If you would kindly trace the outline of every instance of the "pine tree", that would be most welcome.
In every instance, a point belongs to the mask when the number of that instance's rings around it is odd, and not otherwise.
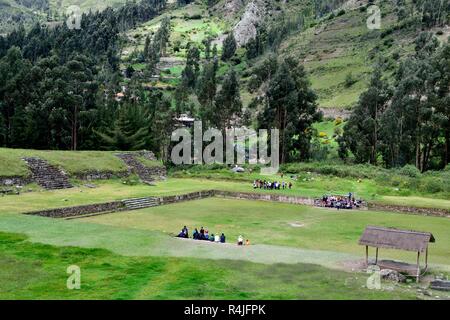
[[[236,51],[237,45],[233,32],[230,32],[223,42],[222,55],[221,60],[226,61],[233,57]]]
[[[240,97],[240,93],[239,82],[236,73],[233,69],[230,69],[228,73],[225,76],[220,89],[215,100],[215,104],[214,113],[211,121],[217,128],[221,129],[230,128],[233,119],[239,117],[242,111],[242,103]]]

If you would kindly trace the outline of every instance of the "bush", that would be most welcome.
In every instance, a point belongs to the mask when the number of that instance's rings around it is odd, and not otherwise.
[[[357,79],[355,78],[351,72],[347,74],[345,79],[345,83],[344,84],[346,88],[347,86],[347,88],[352,86],[353,84],[357,82]]]
[[[399,174],[413,178],[416,178],[420,176],[421,174],[421,173],[415,166],[411,165],[407,164],[409,165],[405,165],[404,167],[399,170]]]

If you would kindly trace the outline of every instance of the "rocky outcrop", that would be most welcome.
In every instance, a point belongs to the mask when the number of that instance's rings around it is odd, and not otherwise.
[[[49,190],[58,189],[71,188],[72,186],[69,181],[65,173],[55,167],[51,165],[46,161],[37,157],[31,157],[22,159],[27,163],[29,168],[32,173],[32,177],[34,181],[44,188]]]
[[[382,279],[391,281],[396,282],[405,282],[407,277],[397,271],[389,269],[383,269],[381,270],[380,271],[380,275]]]
[[[319,107],[319,111],[321,111],[325,119],[328,118],[334,119],[339,118],[341,118],[345,120],[349,118],[351,114],[351,110],[347,109],[340,108],[324,107]]]
[[[234,36],[239,47],[245,45],[251,39],[255,38],[257,31],[256,27],[262,22],[267,11],[264,1],[260,0],[253,0],[246,5],[245,10],[240,20],[233,29]]]

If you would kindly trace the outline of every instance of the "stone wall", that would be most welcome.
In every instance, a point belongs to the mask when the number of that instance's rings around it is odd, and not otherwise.
[[[194,192],[191,193],[179,195],[171,196],[163,196],[159,197],[159,202],[161,205],[164,204],[168,204],[180,202],[200,199],[212,197],[215,195],[215,190],[208,190],[204,191]]]
[[[214,195],[218,196],[237,199],[256,200],[268,201],[294,204],[309,205],[314,205],[314,200],[310,198],[299,197],[295,196],[289,196],[277,194],[269,193],[250,193],[227,191],[222,191],[216,190]]]
[[[112,201],[114,202],[101,203],[86,205],[79,206],[58,208],[39,211],[28,212],[24,214],[56,218],[61,218],[77,216],[88,214],[98,213],[103,212],[112,212],[124,210],[125,208],[124,204],[120,201]]]
[[[104,180],[111,179],[115,177],[118,177],[123,178],[129,176],[129,172],[127,171],[111,172],[113,171],[89,171],[85,172],[81,172],[73,174],[72,176],[78,179],[83,180]]]
[[[163,196],[159,198],[160,204],[167,204],[179,202],[206,198],[216,196],[235,199],[256,200],[278,202],[294,204],[307,205],[313,205],[314,203],[313,199],[301,197],[289,196],[277,194],[263,193],[255,193],[235,192],[231,191],[211,190],[207,190],[205,191],[193,192],[191,193],[173,196]]]
[[[430,208],[424,208],[412,207],[393,205],[374,203],[368,203],[369,210],[375,211],[391,211],[399,213],[411,214],[418,215],[434,216],[443,217],[450,217],[450,210],[446,209]]]
[[[217,196],[220,197],[236,199],[255,200],[277,202],[302,205],[314,206],[314,199],[309,198],[268,193],[252,193],[215,190],[201,191],[178,195],[156,197],[159,205],[170,204],[179,202],[195,200]],[[26,214],[57,218],[69,217],[104,212],[112,212],[128,210],[122,201],[115,201],[111,202],[60,208],[24,213]],[[450,216],[450,211],[445,209],[423,208],[419,208],[381,204],[375,203],[369,203],[369,210],[390,211],[408,214],[425,215],[445,217]]]
[[[33,181],[31,177],[25,177],[14,176],[10,177],[0,177],[0,186],[14,186],[18,185],[23,186],[32,182]]]

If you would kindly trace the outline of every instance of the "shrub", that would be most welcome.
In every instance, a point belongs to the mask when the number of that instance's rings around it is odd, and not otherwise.
[[[415,166],[407,164],[402,168],[399,170],[399,174],[413,178],[416,178],[420,176],[421,174],[420,172]]]

